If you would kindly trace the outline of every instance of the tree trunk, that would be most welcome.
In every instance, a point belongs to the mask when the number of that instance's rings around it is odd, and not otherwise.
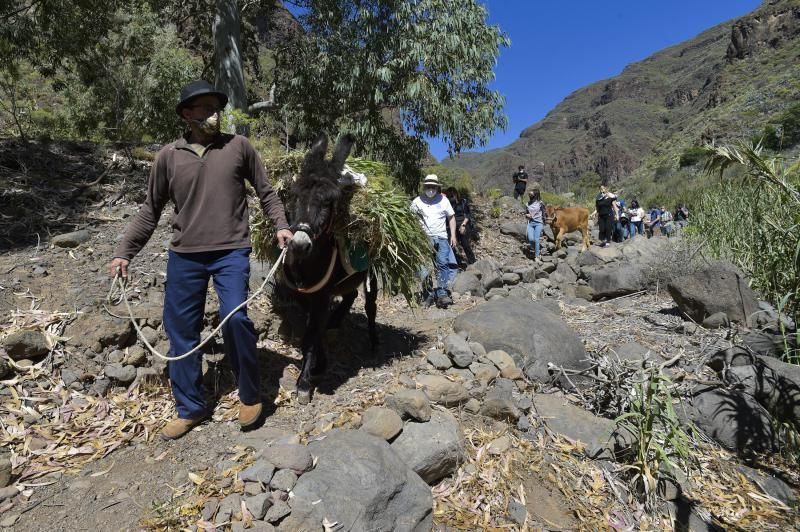
[[[246,113],[248,109],[241,50],[241,20],[238,6],[236,0],[216,0],[216,13],[213,30],[215,43],[215,83],[217,89],[228,94],[230,107]],[[236,133],[247,135],[249,128],[245,125],[235,125]]]

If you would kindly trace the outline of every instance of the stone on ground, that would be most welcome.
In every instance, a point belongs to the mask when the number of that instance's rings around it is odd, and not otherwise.
[[[34,359],[46,355],[50,350],[45,334],[37,330],[21,330],[10,334],[3,341],[2,346],[12,360],[17,361],[24,359]]]
[[[239,478],[244,481],[249,482],[257,482],[264,485],[268,485],[275,471],[274,465],[267,461],[262,459],[257,460],[250,466],[239,473]]]
[[[502,350],[509,354],[518,366],[531,378],[535,380],[546,381],[550,379],[548,368],[549,363],[573,369],[582,369],[587,367],[587,355],[582,342],[575,332],[558,316],[537,302],[516,300],[513,306],[501,301],[491,301],[467,311],[455,319],[454,328],[457,333],[467,333],[469,340],[481,343],[487,351]]]
[[[461,404],[469,399],[469,395],[466,389],[460,383],[454,382],[441,375],[418,375],[416,378],[417,383],[421,386],[431,401],[447,406],[455,406]]]
[[[481,282],[477,275],[475,273],[468,271],[458,273],[451,286],[451,291],[466,295],[468,293],[474,296],[481,297],[484,295],[485,291]]]
[[[52,238],[51,242],[54,246],[64,248],[74,248],[89,240],[91,236],[87,229],[77,231],[58,235]]]
[[[299,477],[292,471],[288,469],[281,469],[275,473],[269,484],[271,488],[285,492],[291,491]]]
[[[668,284],[668,290],[678,307],[694,321],[700,323],[710,316],[719,312],[725,313],[731,322],[744,323],[759,310],[757,297],[748,284],[744,275],[732,264],[724,262],[716,262],[700,271],[675,279]]]
[[[264,448],[259,456],[279,469],[292,469],[296,474],[301,474],[311,469],[313,461],[311,454],[306,446],[297,444],[293,445],[289,444],[278,444]]]
[[[394,411],[388,408],[374,406],[367,409],[362,416],[362,424],[360,429],[372,435],[388,441],[395,437],[403,430],[403,422],[400,416]]]
[[[245,499],[245,504],[247,509],[251,514],[255,520],[260,520],[264,518],[268,510],[272,505],[272,501],[268,493],[261,493],[260,494],[254,495]]]
[[[427,395],[421,390],[415,390],[403,389],[392,396],[388,396],[385,400],[386,406],[393,409],[403,417],[412,419],[423,422],[429,421],[431,417],[431,410],[430,401]]]
[[[432,526],[432,497],[430,489],[421,478],[408,467],[387,442],[361,431],[335,429],[329,432],[324,439],[310,443],[309,447],[318,460],[314,470],[302,475],[293,489],[292,512],[280,525],[279,530],[293,531],[304,530],[320,530],[323,519],[341,523],[349,530],[430,531]]]
[[[693,398],[690,404],[684,403],[686,416],[701,430],[729,450],[745,455],[773,451],[779,446],[779,438],[774,430],[771,415],[751,396],[742,392],[720,388],[702,387],[694,391]]]
[[[550,429],[567,437],[572,440],[579,441],[585,445],[585,452],[588,457],[596,459],[613,459],[615,451],[624,446],[622,438],[616,434],[616,423],[612,420],[595,416],[589,412],[569,403],[563,396],[552,394],[535,394],[533,398],[533,404],[536,412]]]
[[[392,447],[404,462],[429,484],[433,484],[452,473],[463,460],[465,455],[463,437],[458,422],[453,415],[446,411],[434,410],[430,422],[424,423],[409,422],[396,440],[392,443]]]
[[[444,340],[444,346],[445,352],[452,361],[455,366],[459,368],[467,368],[473,362],[474,356],[471,348],[466,340],[460,335],[450,333]]]
[[[640,267],[632,264],[616,264],[598,268],[584,268],[583,271],[588,275],[589,286],[593,292],[595,300],[622,296],[634,293],[643,289],[645,285],[645,277]]]

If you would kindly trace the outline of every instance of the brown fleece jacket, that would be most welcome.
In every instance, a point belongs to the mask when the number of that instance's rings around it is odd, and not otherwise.
[[[175,209],[172,226],[173,232],[170,248],[177,252],[202,252],[250,247],[249,222],[245,181],[249,181],[255,189],[265,215],[269,217],[279,230],[288,227],[283,204],[269,183],[260,157],[246,138],[238,135],[219,134],[201,157],[197,155],[183,138],[164,147],[158,154],[151,171],[146,199],[115,250],[114,256],[131,260],[146,244],[156,227],[162,211],[168,200],[173,202]]]

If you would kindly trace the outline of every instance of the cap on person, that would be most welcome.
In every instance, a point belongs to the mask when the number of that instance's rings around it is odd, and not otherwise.
[[[182,109],[188,105],[194,98],[205,95],[209,95],[216,96],[220,101],[220,107],[225,107],[228,101],[228,97],[225,93],[218,91],[206,80],[195,80],[186,85],[181,91],[179,100],[176,106],[176,112],[180,117]]]
[[[441,190],[441,184],[439,183],[438,176],[434,174],[428,174],[424,179],[423,183],[423,187],[434,186]]]

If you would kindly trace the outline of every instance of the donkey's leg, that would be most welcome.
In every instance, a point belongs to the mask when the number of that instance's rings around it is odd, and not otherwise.
[[[376,302],[378,293],[377,280],[376,276],[369,274],[365,282],[366,291],[365,296],[365,310],[367,315],[369,335],[372,349],[374,350],[378,347],[379,339],[377,334],[376,323],[377,306]]]
[[[341,295],[342,299],[341,301],[332,312],[328,324],[328,329],[338,329],[341,325],[342,322],[348,314],[358,294],[358,290],[355,290]]]
[[[327,361],[323,343],[324,333],[330,313],[329,306],[330,300],[328,294],[315,294],[310,300],[307,328],[302,341],[303,362],[301,371],[297,381],[298,403],[307,404],[310,400],[312,391],[316,381],[324,374],[327,367]]]

